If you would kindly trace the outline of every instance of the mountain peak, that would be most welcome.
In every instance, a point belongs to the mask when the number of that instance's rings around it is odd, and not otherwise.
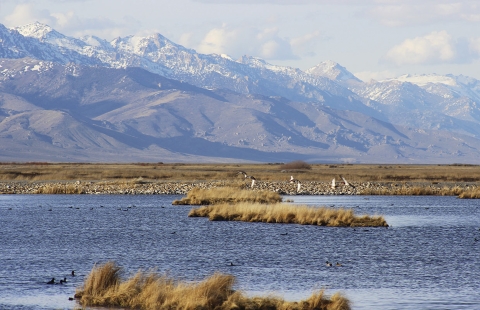
[[[329,60],[320,63],[317,65],[305,71],[307,73],[314,76],[323,76],[335,81],[339,81],[354,80],[360,82],[360,80],[356,77],[344,67],[333,61]]]
[[[49,26],[45,24],[43,24],[37,21],[37,22],[14,28],[16,30],[21,34],[26,37],[30,37],[35,38],[40,40],[44,40],[50,34],[56,34],[61,35]]]

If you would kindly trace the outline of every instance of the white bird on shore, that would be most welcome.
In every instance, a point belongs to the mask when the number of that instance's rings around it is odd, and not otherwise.
[[[355,188],[355,186],[354,186],[348,182],[347,181],[343,176],[340,176],[342,179],[345,185],[345,186],[349,186],[353,188]]]
[[[256,178],[252,176],[247,175],[246,172],[242,171],[238,171],[238,174],[243,174],[245,179],[249,178],[250,179],[252,180],[251,187],[252,188],[253,188],[256,180]]]
[[[335,178],[333,178],[331,184],[331,188],[334,189],[336,188]]]
[[[247,176],[252,180],[251,187],[252,188],[253,188],[256,180],[253,176]]]
[[[297,192],[299,192],[301,187],[301,182],[293,177],[294,176],[291,176],[290,183],[297,183]]]

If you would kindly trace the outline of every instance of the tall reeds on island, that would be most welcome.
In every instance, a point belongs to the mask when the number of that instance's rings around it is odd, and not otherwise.
[[[277,192],[267,191],[254,191],[236,188],[234,187],[214,187],[216,188],[206,189],[195,188],[189,191],[186,196],[180,200],[173,201],[172,205],[209,205],[223,203],[238,203],[242,202],[261,203],[275,203],[283,201],[281,197]]]
[[[254,310],[266,309],[317,310],[350,310],[349,300],[337,293],[328,298],[323,290],[313,293],[308,299],[298,302],[292,302],[273,297],[247,297],[242,293],[233,289],[235,282],[235,276],[216,273],[200,282],[189,282],[176,280],[165,275],[159,275],[153,271],[149,272],[140,271],[127,280],[122,280],[120,276],[121,269],[113,261],[93,268],[86,279],[83,287],[78,289],[75,297],[82,306],[119,307],[133,309],[148,309],[221,310],[233,309]]]
[[[192,209],[188,216],[193,217],[207,217],[213,221],[238,221],[253,222],[276,223],[286,223],[308,225],[343,227],[389,227],[383,216],[371,216],[367,215],[357,216],[352,209],[336,209],[324,207],[319,207],[299,206],[279,203],[266,205],[260,204],[242,203],[233,205],[227,204],[223,204],[208,206]]]
[[[476,188],[469,189],[462,192],[458,197],[464,199],[480,199],[480,187],[476,187]]]

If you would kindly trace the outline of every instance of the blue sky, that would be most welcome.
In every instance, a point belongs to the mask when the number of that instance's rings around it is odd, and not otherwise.
[[[134,35],[147,35],[157,31],[175,42],[203,53],[225,53],[234,58],[246,55],[261,57],[274,64],[296,67],[304,70],[326,60],[336,61],[364,80],[392,77],[404,74],[462,74],[480,79],[480,1],[424,0],[276,0],[177,0],[173,1],[135,0],[0,0],[0,22],[8,27],[14,27],[37,21],[45,23],[64,34],[77,37],[87,34],[92,34],[109,40],[119,36]]]

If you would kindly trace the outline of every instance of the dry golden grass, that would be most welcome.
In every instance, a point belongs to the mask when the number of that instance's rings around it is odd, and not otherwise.
[[[287,223],[307,225],[329,226],[342,227],[388,227],[388,225],[382,216],[371,216],[365,215],[357,217],[352,209],[336,209],[324,207],[317,207],[301,206],[286,204],[271,204],[265,205],[261,204],[241,203],[236,205],[224,204],[200,207],[191,210],[188,216],[193,217],[207,217],[213,221],[237,221],[254,222],[277,223]]]
[[[322,291],[316,292],[307,300],[299,302],[288,302],[279,298],[265,297],[258,297],[250,298],[239,292],[232,290],[235,280],[234,276],[217,273],[200,282],[191,282],[179,281],[166,276],[161,276],[152,271],[147,273],[140,271],[132,277],[124,281],[121,280],[120,273],[121,269],[112,262],[93,268],[82,288],[77,289],[75,296],[82,306],[93,306],[116,307],[135,309],[177,309],[192,310],[196,309],[209,310],[245,309],[252,310],[260,309],[323,310],[350,310],[349,300],[339,294],[335,294],[331,298],[327,298]]]
[[[460,192],[459,198],[466,199],[480,199],[480,188],[478,187],[464,191],[461,194]]]
[[[0,180],[5,181],[69,181],[73,180],[88,181],[126,181],[135,180],[141,177],[147,182],[175,181],[190,182],[200,181],[237,180],[243,178],[237,174],[238,169],[244,171],[261,181],[288,181],[291,173],[281,172],[282,163],[274,164],[170,164],[154,163],[120,164],[50,163],[0,163]],[[301,181],[315,181],[330,182],[332,178],[342,175],[352,182],[477,182],[480,178],[480,166],[476,165],[391,165],[341,164],[310,164],[311,169],[299,170],[295,172],[295,178]]]
[[[223,203],[238,203],[242,202],[261,203],[274,203],[281,202],[282,198],[278,193],[269,191],[254,191],[231,187],[215,187],[217,188],[205,189],[194,188],[187,193],[187,197],[185,197],[180,200],[176,200],[171,204],[178,205],[207,205]]]
[[[35,191],[36,194],[83,194],[84,192],[81,187],[77,186],[73,184],[46,184]]]

